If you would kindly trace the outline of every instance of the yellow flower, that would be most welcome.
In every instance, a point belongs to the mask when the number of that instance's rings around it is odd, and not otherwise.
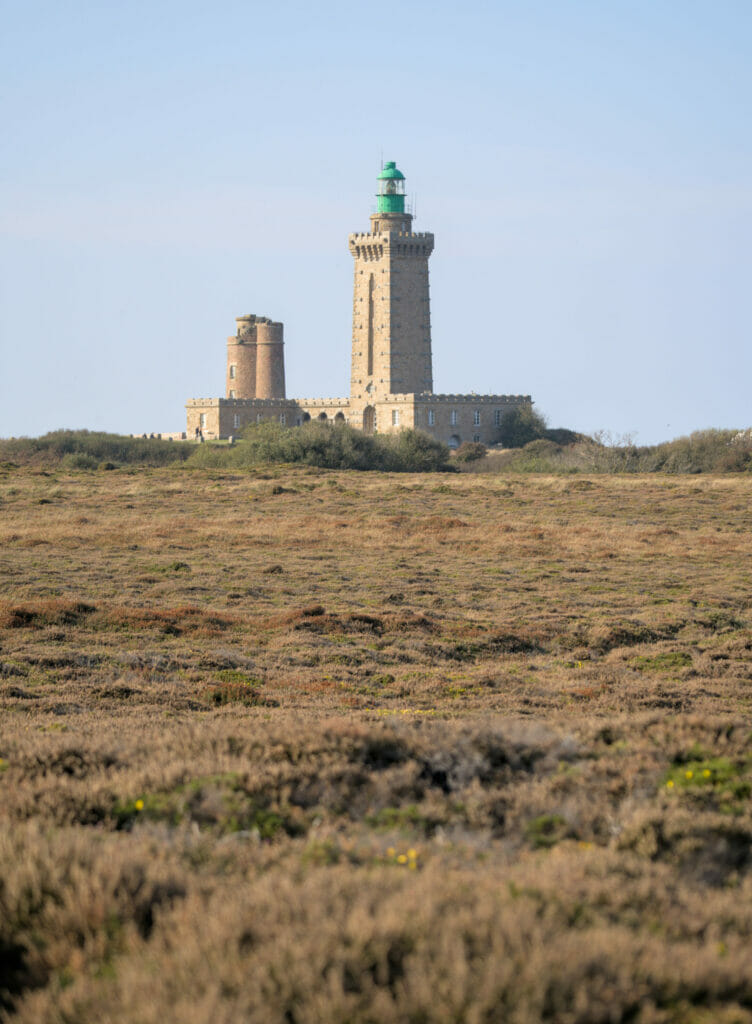
[[[401,854],[397,856],[397,861],[399,864],[403,864],[407,863],[407,859],[406,855],[402,854]]]
[[[139,799],[137,800],[136,800],[134,805],[136,810],[139,811],[143,810],[144,804],[144,803],[143,799]]]
[[[685,773],[685,777],[688,781],[692,779],[694,774],[692,770],[687,770]]]
[[[418,852],[414,849],[412,848],[407,851],[407,856],[412,860],[416,860],[418,856]]]
[[[667,789],[672,789],[674,786],[674,781],[670,779],[669,779],[666,784]]]
[[[703,772],[703,776],[708,779],[711,775],[711,770],[706,768]]]
[[[394,847],[389,847],[386,852],[387,852],[387,856],[392,857],[396,856],[395,855],[396,851]]]
[[[408,869],[415,870],[417,867],[417,863],[415,860],[411,860],[408,865]]]

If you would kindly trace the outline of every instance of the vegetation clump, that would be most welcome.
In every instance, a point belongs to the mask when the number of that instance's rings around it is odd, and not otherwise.
[[[495,456],[492,465],[486,465],[490,460],[475,464],[480,471],[542,473],[596,473],[600,474],[635,473],[699,474],[704,473],[740,473],[752,471],[752,434],[732,430],[707,430],[694,432],[688,436],[650,446],[637,446],[629,438],[614,439],[602,434],[587,438],[567,431],[545,430],[541,427],[537,436],[531,437],[523,431],[505,434],[507,447],[515,449]]]
[[[464,463],[472,462],[482,458],[487,454],[487,450],[486,446],[478,442],[463,442],[457,449],[455,453],[455,460]]]
[[[460,471],[474,473],[590,473],[594,474],[641,473],[691,474],[752,472],[752,430],[704,430],[653,446],[636,446],[630,437],[614,438],[602,432],[589,437],[564,428],[547,428],[545,418],[528,406],[506,412],[495,438],[507,451],[490,450],[479,442],[462,442],[451,460],[449,447],[422,431],[407,429],[395,434],[368,435],[348,425],[310,421],[299,427],[288,427],[271,421],[250,425],[233,445],[213,442],[197,445],[192,441],[168,441],[153,437],[129,437],[99,432],[59,430],[37,438],[0,439],[0,472],[11,472],[22,466],[55,466],[75,472],[101,472],[124,467],[182,465],[192,468],[249,470],[272,464],[300,465],[332,470],[362,470],[396,472]]]
[[[505,448],[521,448],[529,443],[546,436],[546,422],[543,416],[536,412],[529,406],[524,406],[507,411],[501,418],[498,436],[499,441]]]
[[[247,427],[238,443],[230,447],[204,445],[195,450],[190,460],[192,465],[234,468],[249,468],[267,464],[299,464],[325,469],[379,470],[393,472],[437,472],[448,468],[449,448],[421,431],[405,430],[389,435],[369,435],[345,424],[337,425],[310,422],[298,427],[286,427],[276,423],[265,422]]]
[[[185,462],[192,454],[193,445],[182,442],[174,442],[151,437],[135,437],[85,430],[66,430],[52,431],[38,438],[23,438],[0,439],[0,462],[36,465],[60,464],[63,468],[81,470],[111,469],[118,465],[163,466],[173,463]]]

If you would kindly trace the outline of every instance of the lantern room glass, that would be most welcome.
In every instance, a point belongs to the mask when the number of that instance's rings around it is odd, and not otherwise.
[[[378,195],[385,196],[405,195],[405,179],[386,178],[378,180]]]

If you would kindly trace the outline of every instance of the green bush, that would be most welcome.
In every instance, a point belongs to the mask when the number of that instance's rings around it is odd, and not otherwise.
[[[500,443],[508,448],[521,448],[532,441],[546,436],[546,423],[544,418],[529,406],[523,406],[509,411],[502,416],[498,436]]]
[[[433,472],[448,469],[449,450],[448,446],[420,431],[409,429],[405,429],[395,435],[381,436],[377,435],[374,440],[388,453],[385,468],[398,472]]]
[[[656,469],[666,472],[686,473],[747,471],[752,468],[752,442],[744,435],[732,430],[707,429],[660,445],[648,451]]]
[[[486,446],[478,442],[465,442],[460,445],[455,454],[455,459],[460,462],[465,463],[476,461],[486,456],[487,450]]]
[[[108,464],[104,468],[111,468],[116,464],[126,465],[131,464],[158,466],[184,461],[189,457],[194,445],[151,438],[141,438],[84,430],[58,430],[36,438],[16,438],[0,440],[0,462],[12,460],[24,464],[61,464],[69,468],[96,469],[102,463]]]
[[[552,441],[558,445],[562,446],[566,446],[574,444],[585,439],[583,435],[566,428],[546,428],[544,435],[546,440]]]
[[[83,452],[69,452],[62,457],[61,464],[64,469],[90,470],[96,470],[99,465],[98,459],[93,455]]]
[[[635,446],[630,438],[616,439],[601,433],[589,438],[580,436],[576,443],[562,444],[560,431],[546,431],[546,437],[527,442],[523,447],[504,452],[494,461],[493,471],[561,473],[655,473],[682,474],[752,472],[752,436],[749,431],[719,430],[705,430],[653,446]]]
[[[230,447],[204,445],[194,450],[190,464],[206,466],[244,468],[272,463],[300,464],[328,469],[378,470],[398,472],[414,472],[437,471],[447,468],[449,453],[448,447],[419,431],[405,430],[395,435],[369,435],[349,426],[311,422],[299,427],[286,427],[271,421],[247,427],[237,445]]]
[[[563,468],[560,461],[561,447],[553,442],[541,437],[528,443],[523,447],[504,454],[504,468],[517,472],[540,472],[544,473],[561,472]]]

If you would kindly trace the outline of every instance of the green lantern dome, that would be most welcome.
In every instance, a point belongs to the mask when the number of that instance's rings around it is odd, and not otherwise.
[[[396,163],[393,161],[387,161],[382,170],[378,176],[378,180],[387,179],[397,179],[404,180],[405,177],[401,171],[396,167]]]
[[[378,204],[377,209],[379,213],[404,213],[405,193],[405,176],[397,167],[395,161],[387,161],[378,176]]]

